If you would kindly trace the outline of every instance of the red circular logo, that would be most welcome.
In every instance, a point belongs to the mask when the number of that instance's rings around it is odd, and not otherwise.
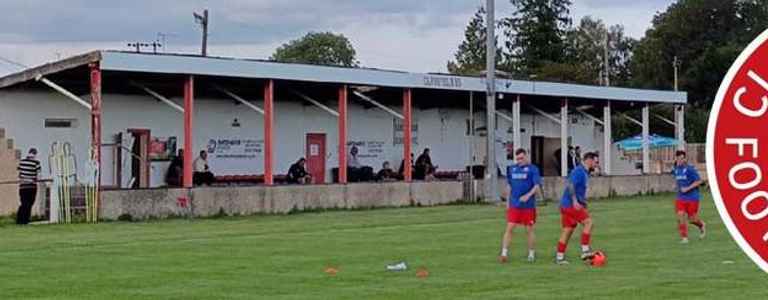
[[[768,109],[768,31],[765,31],[743,51],[728,72],[719,89],[709,120],[707,136],[707,170],[715,203],[720,215],[733,238],[748,256],[765,271],[768,272],[768,180],[764,180],[768,173]]]

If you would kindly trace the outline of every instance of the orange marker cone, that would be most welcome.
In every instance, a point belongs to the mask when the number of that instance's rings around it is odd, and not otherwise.
[[[416,275],[417,277],[423,279],[428,277],[430,273],[429,272],[425,267],[421,267],[417,270]]]

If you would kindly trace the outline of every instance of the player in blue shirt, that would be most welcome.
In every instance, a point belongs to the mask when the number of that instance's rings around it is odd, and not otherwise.
[[[598,153],[590,152],[585,154],[581,164],[575,167],[568,176],[565,189],[560,203],[561,211],[561,218],[562,230],[557,249],[556,260],[556,264],[569,264],[565,259],[565,253],[569,239],[578,224],[583,224],[581,241],[582,259],[590,257],[591,253],[590,243],[592,227],[592,220],[587,210],[587,193],[589,174],[598,164]]]
[[[536,221],[536,199],[535,195],[540,188],[541,182],[541,177],[538,168],[529,161],[526,150],[522,149],[518,149],[515,153],[516,164],[507,167],[507,181],[510,187],[510,191],[507,206],[507,226],[503,237],[501,254],[498,261],[505,264],[508,260],[508,248],[512,237],[513,231],[517,225],[526,226],[528,242],[528,261],[532,263],[535,259],[534,241],[535,243],[534,225]]]
[[[701,221],[698,214],[700,197],[699,190],[699,186],[703,183],[695,167],[692,166],[687,163],[686,151],[677,151],[676,154],[675,168],[673,172],[676,181],[677,189],[676,211],[678,222],[678,227],[681,238],[681,243],[688,243],[688,226],[686,220],[686,213],[690,223],[698,227],[700,231],[700,238],[704,238],[706,233],[705,223]]]

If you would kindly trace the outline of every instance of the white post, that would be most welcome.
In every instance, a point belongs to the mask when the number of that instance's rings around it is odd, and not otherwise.
[[[601,160],[603,173],[606,175],[611,175],[612,141],[612,130],[611,107],[611,102],[607,101],[603,109],[603,115],[604,145],[604,151],[603,156]]]
[[[470,173],[472,169],[476,162],[475,157],[474,149],[475,147],[475,130],[474,105],[474,96],[473,92],[470,92],[469,97],[469,144],[468,142],[469,148],[469,152],[470,156],[469,159]]]
[[[520,108],[520,95],[517,95],[517,98],[513,101],[512,114],[513,122],[512,120],[513,138],[513,142],[514,150],[518,149],[523,147],[522,143],[521,132],[521,126],[520,117],[521,113]]]
[[[561,103],[560,121],[561,129],[561,176],[565,177],[568,176],[568,155],[569,151],[568,146],[568,99],[563,99]]]
[[[676,132],[675,137],[678,141],[678,150],[686,150],[685,133],[685,105],[675,105],[675,114]]]
[[[649,129],[650,115],[649,109],[650,107],[648,103],[644,103],[642,110],[642,169],[644,174],[650,173],[650,144]]]

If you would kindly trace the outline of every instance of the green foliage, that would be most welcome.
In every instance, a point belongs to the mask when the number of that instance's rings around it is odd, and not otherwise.
[[[299,39],[293,40],[283,45],[277,49],[270,59],[278,62],[297,63],[351,67],[357,67],[359,64],[356,58],[356,52],[350,41],[344,35],[327,32],[319,33],[311,32]]]
[[[664,89],[672,89],[674,81],[673,61],[676,56],[680,62],[679,79],[679,89],[688,93],[689,106],[686,110],[686,140],[690,142],[703,142],[706,138],[706,132],[708,113],[720,84],[728,69],[744,47],[768,26],[768,0],[746,0],[730,1],[708,0],[681,0],[671,5],[666,11],[655,16],[652,26],[636,46],[631,66],[632,77],[631,82],[634,87]]]
[[[485,24],[486,10],[481,6],[465,29],[465,39],[460,45],[454,56],[454,60],[448,62],[447,67],[448,71],[453,74],[476,76],[480,74],[486,67],[486,39],[487,33]],[[501,49],[497,49],[497,56],[496,54],[497,64],[501,59]]]
[[[603,78],[605,70],[606,42],[608,50],[608,56],[609,76],[611,85],[619,86],[626,85],[631,75],[629,67],[632,56],[632,50],[636,41],[631,38],[625,36],[623,25],[614,25],[609,28],[600,20],[587,16],[581,19],[579,26],[566,32],[566,60],[571,64],[580,66],[577,70],[588,74],[572,74],[573,78],[567,81],[589,84],[604,84]],[[581,78],[587,76],[586,80]]]
[[[605,53],[606,33],[609,40],[609,61],[612,81],[616,84],[625,84],[631,76],[629,65],[635,41],[624,35],[623,27],[616,25],[609,28],[600,20],[586,17],[581,20],[579,26],[572,28],[569,13],[570,1],[561,1],[515,0],[511,2],[518,9],[511,17],[503,18],[498,25],[504,33],[505,41],[503,49],[497,49],[503,58],[498,68],[520,78],[526,78],[535,74],[537,79],[542,80],[588,84],[602,84],[601,75],[605,68]],[[448,63],[448,72],[465,75],[476,75],[485,68],[485,34],[484,11],[481,7],[469,23],[465,32],[465,38],[455,55],[455,60]]]
[[[505,48],[505,64],[499,68],[513,74],[528,75],[548,63],[564,63],[564,55],[566,48],[565,33],[571,25],[570,8],[571,0],[510,0],[515,9],[514,13],[501,21],[506,39]]]
[[[652,27],[646,32],[646,36],[638,43],[632,64],[633,76],[633,84],[639,87],[673,89],[673,62],[675,56],[682,62],[680,66],[680,89],[688,92],[690,103],[709,107],[713,101],[720,83],[728,69],[743,48],[768,25],[767,0],[749,1],[686,0],[682,0],[671,5],[668,10],[655,16]]]

